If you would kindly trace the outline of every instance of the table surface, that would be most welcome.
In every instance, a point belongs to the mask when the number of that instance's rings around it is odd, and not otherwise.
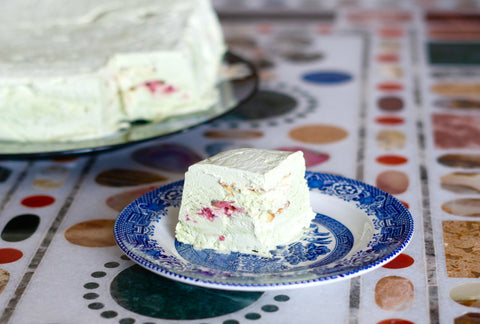
[[[385,1],[215,1],[231,50],[254,63],[258,68],[260,87],[255,97],[233,114],[183,133],[99,154],[37,160],[0,160],[0,166],[0,323],[279,323],[480,323],[480,71],[480,21],[476,1]],[[396,259],[382,267],[357,277],[313,287],[237,294],[225,291],[190,286],[157,276],[135,264],[115,244],[112,233],[113,223],[120,211],[131,201],[156,187],[182,179],[188,165],[224,150],[240,147],[303,150],[306,156],[308,170],[345,176],[374,185],[392,194],[407,206],[413,216],[415,229],[411,243]]]

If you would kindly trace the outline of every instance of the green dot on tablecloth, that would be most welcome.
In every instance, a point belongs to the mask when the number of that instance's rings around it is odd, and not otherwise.
[[[295,98],[287,94],[268,90],[260,90],[249,102],[241,106],[232,113],[225,117],[224,120],[258,120],[286,114],[294,110],[298,104]]]
[[[90,300],[95,299],[99,297],[99,295],[95,293],[86,293],[88,294],[84,294],[83,297],[85,299]]]
[[[188,285],[159,276],[135,265],[120,272],[111,283],[110,292],[114,300],[122,307],[138,314],[155,318],[185,320],[209,318],[223,315],[235,312],[252,304],[262,296],[263,292],[246,292],[211,289]]]
[[[251,320],[256,320],[261,318],[261,315],[257,313],[249,313],[245,315],[245,318]]]
[[[113,318],[117,316],[118,314],[117,312],[113,311],[105,311],[101,313],[101,316],[104,318]]]

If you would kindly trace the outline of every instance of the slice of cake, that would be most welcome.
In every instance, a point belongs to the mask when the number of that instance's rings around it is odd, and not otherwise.
[[[200,249],[214,249],[222,252],[238,252],[268,256],[278,245],[285,245],[299,239],[308,227],[315,214],[310,206],[309,191],[305,178],[305,163],[302,152],[287,152],[247,148],[223,152],[193,165],[186,171],[183,195],[176,232],[177,240]]]
[[[216,87],[224,53],[226,49],[220,24],[209,0],[90,0],[74,1],[53,0],[46,2],[31,0],[19,0],[4,3],[0,12],[2,31],[0,38],[0,140],[25,142],[34,141],[64,141],[96,138],[110,134],[137,120],[158,121],[174,116],[209,109],[218,98]]]

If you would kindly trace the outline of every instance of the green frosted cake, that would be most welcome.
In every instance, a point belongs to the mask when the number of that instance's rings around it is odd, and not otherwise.
[[[309,191],[305,178],[305,163],[302,152],[288,152],[246,148],[223,152],[193,165],[186,172],[182,201],[176,231],[176,240],[201,249],[213,249],[223,252],[238,252],[269,256],[271,251],[280,245],[284,245],[298,240],[309,226],[314,214],[310,205]]]
[[[0,41],[0,141],[66,141],[101,137],[112,133],[137,120],[160,121],[170,117],[208,109],[218,98],[216,87],[223,56],[226,49],[221,28],[211,4],[208,0],[124,0],[120,1],[102,0],[63,1],[59,0],[20,0],[4,2],[0,14],[2,29]]]

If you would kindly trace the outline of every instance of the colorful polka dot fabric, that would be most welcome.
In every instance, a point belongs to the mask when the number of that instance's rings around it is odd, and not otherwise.
[[[96,154],[33,160],[0,159],[0,323],[107,323],[130,324],[170,323],[225,324],[265,323],[286,324],[338,323],[367,324],[480,323],[480,58],[480,9],[478,1],[393,1],[329,0],[323,1],[291,0],[233,1],[215,0],[214,4],[219,14],[230,50],[255,65],[260,83],[258,91],[252,99],[224,117],[178,134]],[[410,244],[395,257],[376,269],[351,278],[302,288],[250,291],[216,289],[183,283],[156,274],[131,261],[116,244],[113,231],[116,218],[132,201],[161,186],[181,180],[191,164],[227,149],[250,147],[304,152],[307,170],[355,179],[377,187],[398,199],[412,213],[415,230]]]

